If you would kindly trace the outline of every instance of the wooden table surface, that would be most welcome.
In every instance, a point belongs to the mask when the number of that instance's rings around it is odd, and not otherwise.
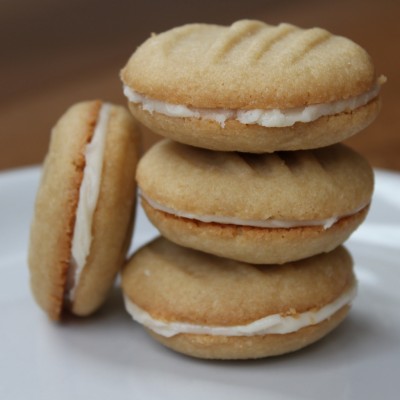
[[[118,73],[134,49],[153,32],[161,32],[177,25],[192,22],[203,22],[229,24],[237,19],[248,18],[260,19],[272,24],[288,22],[304,27],[320,26],[334,33],[349,37],[367,49],[375,63],[377,72],[388,76],[388,81],[383,90],[383,108],[379,117],[368,129],[348,140],[349,144],[364,154],[374,166],[400,171],[400,96],[400,50],[399,46],[400,30],[400,2],[396,0],[339,0],[335,1],[295,0],[203,0],[199,2],[181,1],[120,1],[112,2],[89,0],[72,0],[65,2],[42,0],[38,2],[3,0],[0,4],[0,38],[2,51],[0,67],[0,169],[12,168],[41,162],[46,151],[51,127],[68,106],[80,100],[98,98],[118,103],[125,104]],[[145,132],[144,144],[147,149],[157,138],[153,133]]]

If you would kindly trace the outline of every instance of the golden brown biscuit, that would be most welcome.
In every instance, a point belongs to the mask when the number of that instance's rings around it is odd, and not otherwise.
[[[104,301],[119,268],[123,263],[130,240],[133,224],[136,186],[133,178],[138,158],[138,137],[136,125],[128,112],[122,107],[96,101],[90,101],[77,104],[68,109],[53,128],[49,150],[45,160],[41,182],[37,195],[29,245],[29,262],[32,292],[37,302],[52,319],[58,320],[65,308],[78,315],[87,315],[95,311]]]
[[[129,100],[129,107],[137,119],[155,132],[183,143],[214,150],[251,152],[256,153],[323,147],[343,140],[361,130],[371,123],[379,112],[379,89],[385,78],[377,79],[372,61],[366,51],[349,39],[331,34],[320,28],[302,29],[289,24],[274,26],[258,21],[241,20],[228,27],[204,24],[188,24],[151,37],[137,49],[121,72],[125,93]]]
[[[332,250],[348,238],[366,216],[373,189],[373,172],[367,161],[358,154],[343,145],[339,145],[313,150],[257,155],[253,154],[214,152],[164,140],[148,151],[138,164],[137,179],[141,192],[143,206],[149,218],[165,237],[178,244],[220,256],[257,264],[288,262]]]
[[[135,320],[144,325],[157,340],[176,351],[200,358],[235,359],[257,358],[282,354],[303,348],[324,336],[338,325],[346,315],[355,292],[355,279],[353,274],[351,257],[344,248],[340,247],[329,253],[281,266],[273,265],[263,265],[257,266],[217,257],[178,246],[160,237],[139,250],[124,268],[122,275],[122,286],[127,310]]]

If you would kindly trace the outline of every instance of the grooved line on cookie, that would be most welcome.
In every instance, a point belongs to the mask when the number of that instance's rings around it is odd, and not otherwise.
[[[330,169],[328,165],[329,165],[329,163],[323,156],[323,155],[318,152],[316,152],[315,151],[314,156],[323,170],[330,176],[331,176]]]
[[[272,46],[283,40],[285,38],[291,33],[298,30],[295,26],[288,24],[283,23],[276,28],[267,27],[261,31],[260,35],[254,41],[247,51],[247,57],[251,62],[255,62],[263,56],[267,55],[268,51],[272,48]]]
[[[265,157],[261,154],[240,153],[240,156],[243,162],[250,168],[252,172],[260,176],[264,176],[269,175],[275,171],[282,169],[283,164],[281,158],[275,153],[270,154],[269,157]]]
[[[243,166],[244,166],[253,173],[258,173],[259,172],[257,166],[257,165],[261,163],[259,162],[260,158],[258,154],[240,153],[236,153],[237,156]]]
[[[317,157],[316,152],[279,152],[279,156],[294,176],[302,174],[306,169],[310,174],[322,176],[323,179],[327,180],[332,181],[332,177],[325,167],[321,161],[321,157]]]
[[[312,152],[306,153],[305,152],[307,161],[308,159],[308,163],[307,167],[310,171],[311,172],[320,173],[318,174],[323,173],[325,179],[331,178],[331,174],[327,171],[325,167],[322,163],[321,161],[322,157],[318,157],[317,154],[319,152],[315,151],[317,152]]]
[[[187,25],[175,30],[173,35],[162,36],[162,40],[160,37],[160,47],[165,57],[168,57],[169,54],[172,53],[175,48],[179,47],[182,41],[186,39],[192,33],[197,31],[198,27],[195,25]]]
[[[296,174],[301,168],[302,161],[300,157],[299,158],[295,152],[279,152],[277,155],[279,158],[287,168],[290,171],[291,175],[296,175]]]
[[[215,42],[210,47],[205,58],[217,62],[228,55],[229,51],[232,51],[238,44],[244,40],[249,38],[258,32],[264,27],[263,23],[256,21],[240,21],[239,23],[235,23],[227,30],[221,31],[223,32]]]
[[[332,38],[332,35],[327,31],[320,28],[312,28],[304,31],[287,46],[281,55],[282,61],[285,60],[288,65],[299,63],[298,62],[306,56],[311,50],[327,41]]]

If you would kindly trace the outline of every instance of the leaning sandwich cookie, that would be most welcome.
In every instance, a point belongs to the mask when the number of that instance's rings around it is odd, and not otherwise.
[[[378,114],[380,105],[380,89],[386,78],[376,76],[372,61],[366,51],[349,39],[331,34],[320,28],[304,29],[288,24],[273,26],[259,21],[243,20],[228,26],[193,24],[185,25],[151,37],[135,51],[121,72],[121,77],[130,109],[136,118],[153,131],[177,141],[199,147],[223,151],[236,151],[257,153],[315,148],[337,143],[362,130],[372,122]]]
[[[59,320],[65,310],[77,315],[87,315],[95,311],[104,301],[114,281],[115,276],[125,259],[133,228],[136,185],[133,178],[138,158],[138,136],[136,124],[125,108],[98,101],[87,101],[71,106],[53,128],[49,150],[44,163],[42,176],[36,199],[34,215],[31,228],[29,251],[29,262],[32,292],[37,302],[51,319]]]
[[[158,238],[135,253],[122,271],[122,285],[126,308],[134,320],[142,324],[155,339],[174,350],[194,357],[218,359],[238,359],[257,358],[282,354],[298,350],[322,338],[343,321],[356,292],[356,281],[353,273],[351,257],[342,246],[331,252],[281,266],[273,265],[253,265],[222,258],[178,246],[162,238]]]
[[[364,219],[367,214],[373,190],[373,172],[367,161],[348,147],[339,144],[319,149],[268,154],[249,154],[230,152],[216,152],[184,145],[165,139],[151,148],[140,160],[136,175],[143,207],[150,220],[166,238],[182,246],[199,250],[219,256],[256,264],[280,264],[330,251],[345,241]]]

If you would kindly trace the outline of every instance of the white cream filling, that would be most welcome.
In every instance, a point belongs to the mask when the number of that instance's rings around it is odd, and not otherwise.
[[[85,265],[90,249],[92,241],[92,224],[93,216],[99,196],[105,146],[107,129],[111,108],[110,104],[104,103],[101,107],[98,118],[91,141],[85,148],[85,165],[82,182],[80,188],[75,225],[72,240],[72,249],[71,249],[74,274],[70,280],[72,286],[67,289],[67,298],[73,302],[76,287],[79,283],[80,277]]]
[[[285,334],[297,331],[305,327],[317,324],[329,318],[344,306],[350,304],[356,295],[356,284],[352,288],[339,297],[334,301],[319,309],[300,313],[293,316],[283,316],[279,314],[270,315],[245,325],[229,326],[211,326],[180,322],[167,322],[155,319],[151,315],[131,301],[128,296],[124,295],[125,306],[127,311],[133,319],[147,328],[162,336],[169,337],[182,333],[191,334],[199,334],[219,336],[250,336],[270,334]]]
[[[281,220],[272,218],[265,220],[260,220],[242,219],[233,217],[210,215],[199,215],[183,211],[175,210],[169,207],[162,205],[149,197],[140,191],[140,195],[152,208],[178,217],[195,220],[206,223],[212,223],[236,225],[263,228],[290,228],[310,226],[320,226],[326,229],[328,229],[333,226],[336,222],[342,218],[350,216],[355,214],[368,205],[364,204],[356,209],[346,214],[321,220]]]
[[[374,98],[378,96],[383,78],[376,83],[372,89],[358,96],[343,100],[327,103],[316,104],[307,106],[287,109],[270,109],[266,110],[260,109],[243,110],[217,109],[208,109],[188,107],[184,105],[178,105],[165,102],[150,98],[135,91],[126,85],[124,85],[123,92],[130,102],[137,104],[141,104],[142,109],[151,113],[156,112],[167,116],[184,118],[187,117],[217,121],[223,128],[226,121],[231,119],[236,120],[243,124],[254,124],[266,127],[284,127],[291,126],[298,122],[309,123],[323,116],[328,116],[356,109],[368,103]]]

